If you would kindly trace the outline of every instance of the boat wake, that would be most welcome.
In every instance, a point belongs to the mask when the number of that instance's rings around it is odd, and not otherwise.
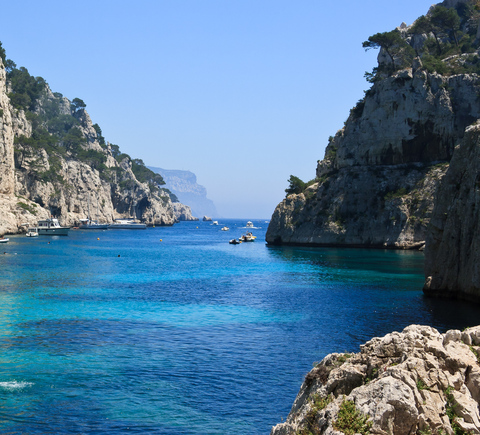
[[[7,382],[0,382],[0,388],[1,388],[8,391],[15,391],[24,389],[33,385],[35,385],[31,382],[27,382],[23,381],[22,382],[14,381],[11,381]]]

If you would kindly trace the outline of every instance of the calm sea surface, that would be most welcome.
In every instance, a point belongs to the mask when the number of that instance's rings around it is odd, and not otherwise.
[[[264,240],[266,221],[254,221],[257,241],[234,246],[227,241],[244,233],[246,221],[220,220],[218,227],[208,222],[184,222],[174,226],[142,230],[70,231],[69,237],[10,237],[10,242],[0,247],[1,286],[0,291],[0,433],[5,434],[116,434],[131,433],[154,434],[268,434],[271,427],[286,417],[306,373],[329,352],[358,351],[361,343],[413,323],[428,324],[442,331],[478,324],[480,310],[472,305],[425,299],[421,291],[423,280],[423,253],[370,250],[266,247]],[[227,232],[219,231],[223,223],[232,228]]]

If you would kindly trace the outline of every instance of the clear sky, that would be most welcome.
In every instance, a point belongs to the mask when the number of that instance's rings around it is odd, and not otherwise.
[[[54,92],[59,92],[71,100],[76,97],[83,99],[94,123],[99,124],[107,141],[119,145],[122,152],[143,160],[147,166],[189,170],[197,175],[198,183],[205,186],[221,217],[270,218],[277,204],[284,198],[289,176],[293,174],[306,181],[314,178],[317,160],[321,160],[329,137],[342,127],[350,110],[369,87],[363,76],[375,66],[377,51],[364,52],[362,42],[375,33],[392,30],[403,22],[410,24],[419,16],[427,12],[432,3],[426,0],[345,0],[340,2],[321,0],[85,0],[78,2],[58,0],[3,2],[1,9],[0,39],[10,59],[29,70],[30,74],[43,77]]]

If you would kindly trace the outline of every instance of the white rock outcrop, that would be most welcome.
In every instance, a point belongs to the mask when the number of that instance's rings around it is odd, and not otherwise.
[[[14,170],[14,147],[13,149],[14,135],[10,106],[10,102],[6,92],[6,72],[2,63],[0,61],[0,193],[8,195],[12,195],[14,192],[14,181],[15,177]]]
[[[340,415],[350,404],[351,430],[357,422],[356,433],[385,435],[442,434],[467,433],[480,434],[479,400],[480,396],[480,326],[469,328],[464,331],[452,330],[442,334],[428,326],[411,325],[400,332],[393,332],[381,338],[374,338],[362,346],[358,354],[330,354],[307,375],[285,423],[279,424],[272,429],[271,435],[328,434],[348,432]]]

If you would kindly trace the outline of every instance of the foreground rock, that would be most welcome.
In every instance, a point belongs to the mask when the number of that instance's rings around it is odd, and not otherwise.
[[[362,346],[359,354],[330,354],[307,375],[286,421],[272,428],[271,435],[280,435],[354,433],[387,435],[480,433],[479,403],[480,399],[480,366],[479,362],[480,326],[461,331],[453,330],[443,334],[428,326],[411,325],[402,331],[389,334],[382,338],[374,338]]]

